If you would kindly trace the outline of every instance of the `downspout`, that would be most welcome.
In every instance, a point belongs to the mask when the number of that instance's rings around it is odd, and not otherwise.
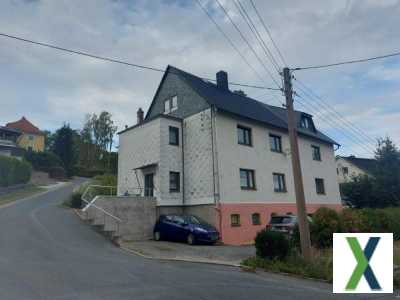
[[[182,151],[181,149],[182,157],[182,204],[183,208],[182,211],[184,210],[185,200],[185,165],[184,146],[184,120],[181,120],[181,143]]]
[[[211,123],[212,145],[212,154],[213,176],[213,193],[215,208],[217,210],[218,216],[218,223],[220,234],[221,237],[222,235],[222,215],[220,205],[220,199],[219,180],[218,159],[218,155],[216,143],[216,136],[215,119],[216,115],[215,114],[216,108],[215,106],[211,106]],[[218,178],[217,179],[215,175],[217,173]],[[218,196],[216,195],[217,190],[218,192]]]

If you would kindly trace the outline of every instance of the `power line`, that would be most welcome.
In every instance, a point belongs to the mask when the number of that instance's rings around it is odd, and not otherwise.
[[[360,128],[351,122],[347,120],[345,116],[337,111],[335,108],[330,105],[325,101],[320,96],[315,93],[308,87],[306,85],[296,78],[294,78],[301,86],[302,87],[297,87],[302,90],[302,92],[315,99],[315,101],[319,102],[324,105],[327,109],[332,111],[333,112],[342,120],[346,123],[358,133],[368,140],[373,144],[375,144],[376,140],[372,138],[367,134]]]
[[[358,59],[340,62],[328,64],[311,66],[293,68],[292,70],[296,71],[301,70],[316,69],[332,67],[342,65],[350,64],[367,62],[369,61],[387,58],[391,57],[398,56],[400,55],[400,52],[396,52],[388,54],[379,56],[377,56],[368,58]]]
[[[365,141],[359,137],[359,135],[352,130],[353,129],[347,127],[342,121],[329,114],[324,114],[323,110],[315,103],[309,98],[308,99],[301,95],[297,93],[296,92],[296,96],[300,98],[313,108],[316,112],[320,112],[322,111],[321,115],[319,118],[321,119],[325,122],[330,122],[330,124],[334,124],[346,132],[346,136],[351,135],[351,141],[353,142],[357,141],[358,144],[369,149],[372,153],[375,149],[369,143],[365,143]]]
[[[334,126],[332,129],[336,130],[338,133],[346,138],[351,141],[351,143],[355,144],[356,147],[363,148],[358,144],[353,141],[353,140],[340,130]],[[369,151],[370,150],[362,149],[366,152],[359,152],[352,150],[353,154],[355,154],[359,156],[362,156],[366,154],[369,155],[373,154]],[[307,105],[298,99],[297,98],[296,103],[302,107],[306,110],[311,110]],[[347,146],[342,144],[340,148],[347,147]],[[330,124],[331,126],[333,125],[331,124]]]
[[[99,60],[125,65],[136,68],[141,69],[163,73],[167,72],[164,69],[148,66],[132,63],[112,58],[97,55],[86,52],[70,49],[47,43],[35,41],[28,39],[15,36],[3,33],[0,33],[0,36],[16,40],[23,42],[32,44],[48,48],[64,52],[83,56],[88,57]],[[280,91],[281,89],[274,88],[241,83],[230,82],[231,85],[233,85],[251,88],[259,89],[276,90]],[[204,77],[201,79],[215,82],[215,79],[207,78]]]
[[[243,18],[253,34],[260,45],[263,51],[270,61],[274,67],[277,72],[280,73],[280,67],[273,55],[264,41],[257,28],[248,14],[246,10],[240,1],[241,0],[233,0],[234,4],[242,17]]]
[[[374,149],[367,144],[356,135],[352,132],[348,130],[349,129],[338,120],[328,114],[323,118],[324,122],[328,123],[334,127],[331,127],[335,129],[348,139],[351,143],[356,144],[365,150],[369,153],[373,153],[375,149]],[[303,106],[308,106],[308,110],[309,109],[316,112],[320,112],[320,107],[319,107],[308,99],[301,95],[295,92],[295,97],[296,95],[298,99],[297,100],[298,102],[303,104]],[[302,101],[299,100],[302,99]]]
[[[331,126],[331,129],[337,131],[340,135],[346,139],[352,144],[358,147],[363,150],[366,153],[364,154],[373,155],[374,151],[363,144],[355,140],[354,137],[345,130],[344,130],[335,123],[329,120],[325,119],[324,118],[324,122],[325,122]],[[299,104],[307,110],[310,111],[314,111],[315,107],[314,109],[308,102],[304,101],[306,99],[301,97],[302,101],[299,99],[299,95],[296,95],[297,98],[296,103]],[[343,148],[343,143],[342,146]]]
[[[215,0],[226,16],[230,22],[238,32],[249,48],[262,66],[269,75],[278,88],[280,88],[279,84],[276,80],[271,72],[257,54],[253,47],[250,44],[240,29],[235,23],[232,19],[229,14],[219,0]]]
[[[271,33],[265,23],[264,20],[259,13],[259,12],[253,0],[250,0],[250,2],[258,17],[263,27],[267,33],[273,44],[280,58],[285,66],[287,66],[287,64],[279,48],[275,42],[273,38]]]
[[[232,47],[244,61],[252,70],[262,82],[264,81],[262,77],[250,63],[246,58],[240,51],[229,37],[214,19],[208,11],[202,4],[200,0],[196,0],[196,1],[198,5],[203,11],[213,24],[215,25],[218,30],[224,37]]]

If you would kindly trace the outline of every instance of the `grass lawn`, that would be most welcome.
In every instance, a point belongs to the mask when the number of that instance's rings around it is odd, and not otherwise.
[[[45,189],[40,187],[34,186],[30,186],[5,194],[0,196],[0,205],[3,205],[17,200],[31,196],[41,192],[45,190]]]
[[[314,250],[313,260],[308,264],[299,254],[292,254],[284,260],[273,260],[256,257],[252,257],[247,259],[242,262],[242,265],[252,268],[260,268],[270,272],[283,273],[295,275],[306,278],[311,278],[323,280],[330,282],[332,281],[332,249],[328,249],[322,251]]]
[[[281,261],[277,260],[271,260],[258,257],[251,257],[243,261],[242,265],[252,268],[259,268],[269,272],[284,273],[299,276],[305,278],[310,278],[324,280],[331,282],[332,280],[332,249],[318,250],[314,250],[313,261],[307,264],[298,254],[293,254],[284,260]],[[400,266],[400,241],[394,241],[394,264]],[[396,288],[400,288],[400,272],[395,272],[394,277],[394,285]]]

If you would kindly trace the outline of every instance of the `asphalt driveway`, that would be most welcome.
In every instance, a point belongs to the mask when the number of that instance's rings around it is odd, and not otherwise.
[[[196,245],[192,246],[184,243],[171,242],[167,241],[155,241],[152,240],[148,241],[123,242],[122,247],[129,249],[137,253],[150,258],[167,259],[188,261],[203,262],[239,266],[242,260],[255,255],[255,248],[253,245],[245,246],[213,245]]]
[[[131,255],[116,247],[77,218],[73,211],[60,207],[61,202],[71,193],[73,186],[69,185],[8,207],[0,210],[0,300],[61,299],[113,300],[130,299],[252,299],[356,299],[354,296],[345,297],[341,295],[333,296],[329,285],[268,274],[264,276],[242,272],[236,268],[179,262],[163,262],[145,259],[139,256]]]

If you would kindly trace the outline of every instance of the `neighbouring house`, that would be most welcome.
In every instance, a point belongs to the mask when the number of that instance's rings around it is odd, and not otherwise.
[[[39,130],[39,128],[34,125],[28,120],[23,116],[21,119],[15,122],[6,123],[6,127],[9,128],[18,130],[22,133],[17,140],[17,144],[21,147],[27,150],[32,151],[40,152],[44,151],[45,143],[45,136],[43,132]]]
[[[119,132],[118,195],[137,194],[156,197],[159,214],[181,212],[198,215],[219,229],[222,241],[227,244],[244,244],[252,242],[257,232],[265,227],[273,213],[296,213],[295,197],[286,114],[285,109],[268,105],[245,96],[244,93],[230,91],[227,72],[217,72],[215,84],[171,66],[168,66],[145,117],[141,108],[137,113],[137,124]],[[341,202],[336,172],[334,149],[335,141],[318,131],[311,115],[296,110],[302,171],[308,212],[312,213],[322,205],[341,210]]]
[[[353,155],[347,157],[341,156],[336,157],[337,174],[339,183],[345,183],[351,181],[353,177],[361,175],[367,175],[371,176],[371,173],[376,166],[376,160],[367,158],[360,158]]]
[[[18,158],[22,157],[24,153],[24,149],[23,149],[17,145],[17,141],[21,133],[19,130],[14,129],[1,126],[0,127],[0,155],[11,156]]]

